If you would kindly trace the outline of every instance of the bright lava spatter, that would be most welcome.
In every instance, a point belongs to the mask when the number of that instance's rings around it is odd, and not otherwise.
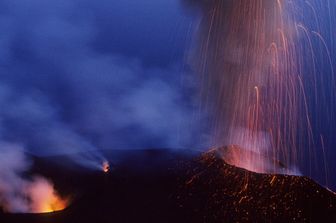
[[[330,47],[333,41],[332,34],[336,32],[331,27],[324,27],[316,11],[324,12],[327,16],[328,23],[332,24],[331,7],[336,8],[335,4],[327,0],[323,4],[316,1],[266,0],[214,0],[204,13],[204,18],[200,28],[199,49],[196,59],[202,86],[201,95],[203,99],[202,106],[213,113],[213,145],[217,146],[226,145],[236,145],[248,151],[253,151],[253,155],[249,159],[251,164],[256,163],[261,172],[278,172],[277,165],[274,161],[273,168],[259,163],[262,157],[268,157],[272,160],[283,163],[287,168],[287,173],[295,174],[297,166],[308,161],[311,169],[318,168],[316,152],[317,145],[323,144],[323,137],[316,139],[315,135],[321,135],[311,126],[321,121],[312,114],[319,105],[324,105],[328,112],[324,113],[327,119],[332,119],[333,104],[328,101],[335,99],[335,82]],[[316,66],[321,65],[317,59],[318,55],[326,62],[325,67],[331,71],[324,77],[319,73]],[[321,85],[325,82],[328,87]],[[260,158],[254,155],[260,154]]]

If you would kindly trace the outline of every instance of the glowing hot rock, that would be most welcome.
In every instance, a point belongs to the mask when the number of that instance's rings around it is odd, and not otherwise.
[[[110,166],[108,162],[109,161],[104,161],[102,165],[102,168],[103,172],[107,173],[108,171],[109,173],[110,167]]]

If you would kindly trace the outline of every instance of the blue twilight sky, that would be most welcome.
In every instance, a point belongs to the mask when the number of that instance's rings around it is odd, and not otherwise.
[[[103,0],[99,1],[81,0],[61,0],[57,1],[31,0],[16,1],[8,0],[0,0],[0,7],[0,105],[0,141],[22,144],[29,151],[43,155],[76,151],[88,149],[109,149],[163,147],[181,148],[200,146],[203,139],[200,130],[200,119],[195,114],[197,103],[194,96],[195,82],[188,68],[184,63],[195,21],[193,15],[184,11],[179,1],[155,0],[134,1],[130,0]]]

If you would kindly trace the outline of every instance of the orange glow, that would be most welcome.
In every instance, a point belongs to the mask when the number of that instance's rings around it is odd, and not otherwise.
[[[110,166],[108,162],[109,161],[104,161],[102,166],[102,170],[106,173],[109,172],[110,168]]]
[[[67,206],[67,200],[62,199],[59,197],[55,195],[51,196],[48,201],[47,199],[45,202],[46,203],[41,204],[40,210],[38,212],[42,213],[46,213],[51,212],[60,211],[66,208]]]
[[[31,212],[34,213],[44,213],[58,211],[65,209],[68,205],[68,199],[61,198],[54,189],[53,185],[47,180],[43,178],[37,178],[34,182],[29,189],[29,192],[31,197],[32,203]]]

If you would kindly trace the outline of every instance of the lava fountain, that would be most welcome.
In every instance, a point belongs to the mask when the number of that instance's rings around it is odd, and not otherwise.
[[[317,91],[317,76],[313,69],[306,69],[307,65],[316,63],[312,41],[302,41],[303,36],[314,34],[304,24],[303,12],[308,6],[314,8],[310,1],[271,0],[215,0],[204,2],[203,19],[201,23],[198,42],[198,48],[193,59],[200,74],[201,86],[202,107],[213,114],[213,146],[236,145],[247,152],[241,157],[242,152],[231,154],[230,159],[232,163],[238,166],[243,162],[239,159],[249,160],[247,169],[263,172],[283,172],[278,170],[278,162],[283,163],[287,170],[285,173],[294,174],[295,167],[304,159],[314,157],[314,141],[310,100],[312,95],[316,97]],[[323,40],[323,35],[315,30],[318,39]],[[269,160],[274,160],[270,167]],[[327,53],[327,45],[324,44]]]

